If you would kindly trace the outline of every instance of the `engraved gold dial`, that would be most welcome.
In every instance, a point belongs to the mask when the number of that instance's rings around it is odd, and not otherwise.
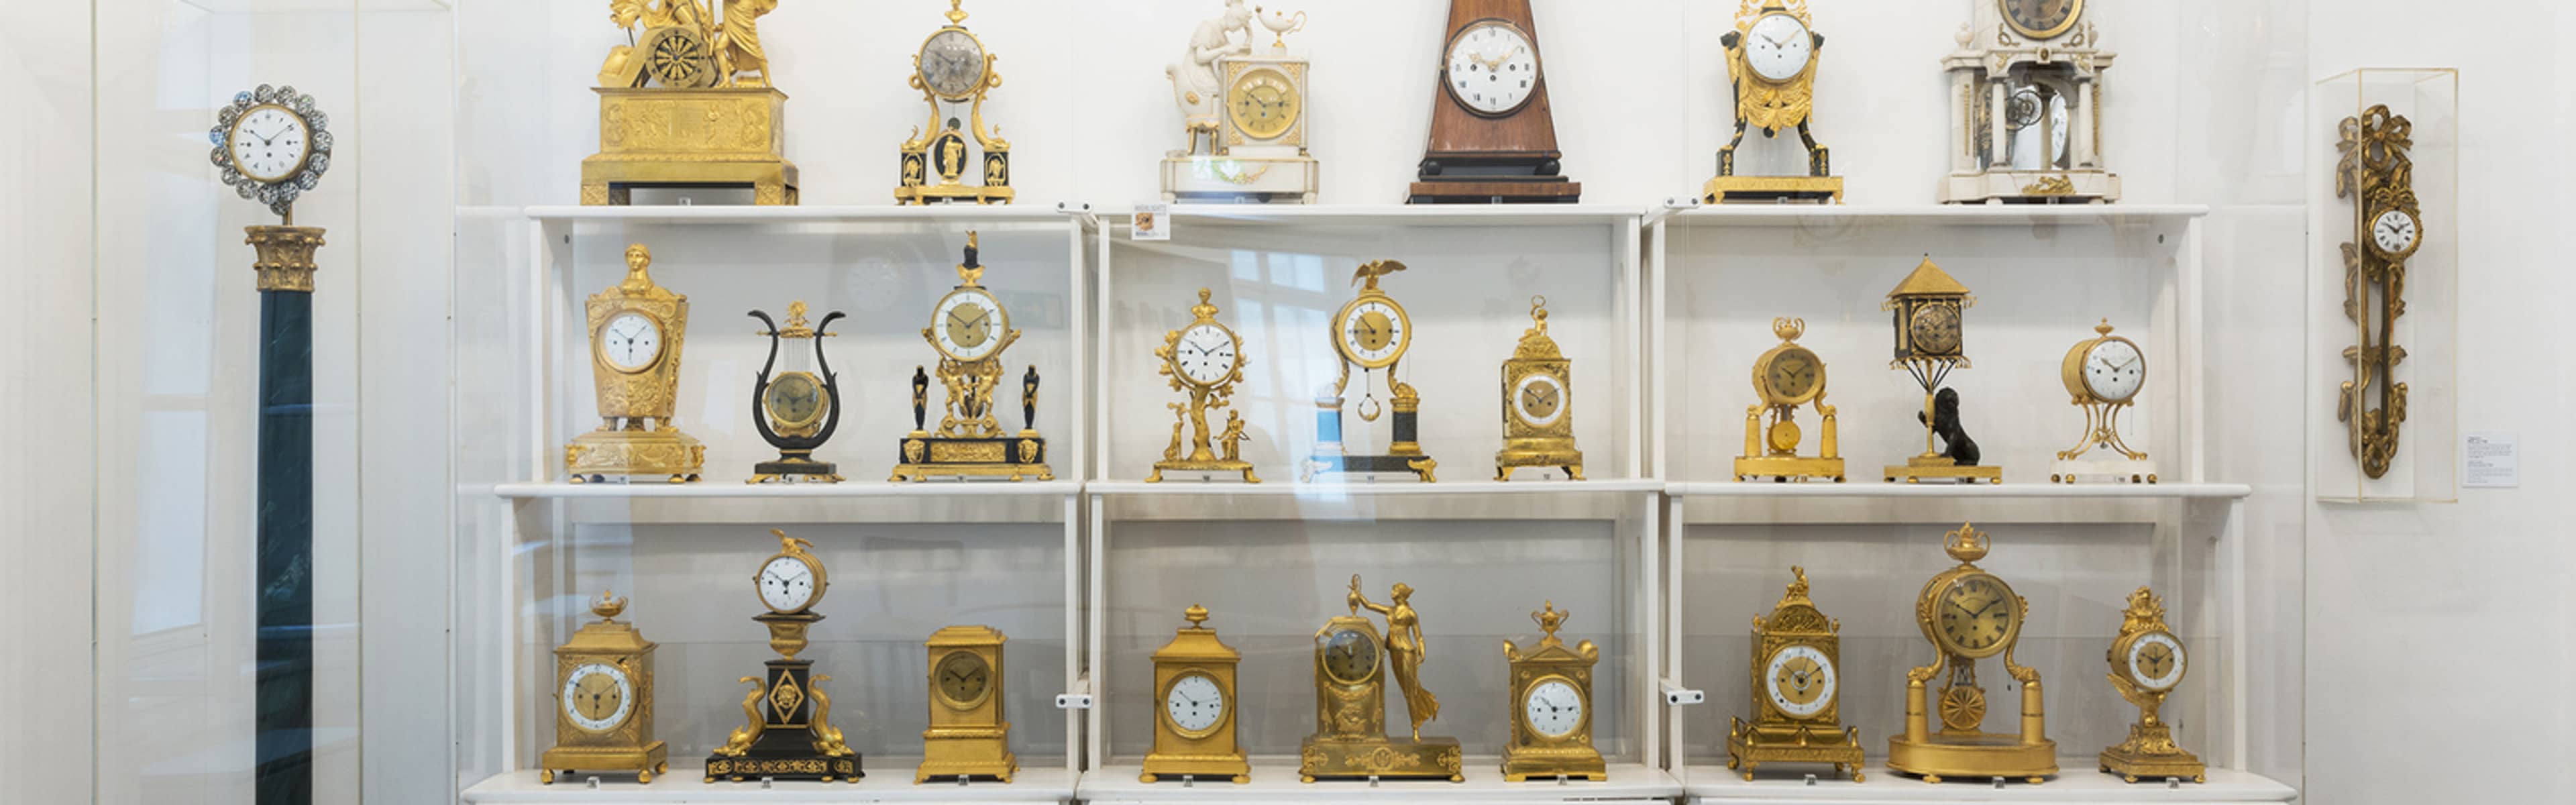
[[[1564,409],[1566,387],[1552,374],[1533,373],[1523,377],[1515,390],[1513,398],[1515,412],[1528,426],[1543,427],[1555,423]]]
[[[2131,680],[2149,691],[2164,691],[2172,689],[2182,679],[2186,666],[2186,656],[2183,647],[2169,632],[2149,632],[2131,643],[2126,663]]]
[[[1763,678],[1766,695],[1773,708],[1790,718],[1807,719],[1819,715],[1833,702],[1837,681],[1831,660],[1816,648],[1806,645],[1789,645],[1772,654]]]
[[[952,360],[966,362],[988,357],[1000,346],[1002,334],[1009,329],[1007,312],[994,297],[979,287],[957,289],[944,297],[934,313],[932,328],[937,349]]]
[[[2071,29],[2080,18],[2084,7],[2084,0],[1999,0],[2007,25],[2024,36],[2034,39],[2049,39],[2060,35]]]
[[[1259,69],[1244,73],[1228,88],[1227,103],[1233,120],[1246,136],[1261,140],[1275,139],[1294,127],[1303,111],[1301,101],[1294,85],[1284,73],[1273,69]]]
[[[1378,670],[1379,649],[1375,638],[1357,629],[1342,629],[1325,636],[1325,670],[1334,682],[1346,685],[1362,684],[1374,678]]]
[[[919,79],[924,86],[940,97],[954,99],[965,97],[986,81],[987,58],[982,46],[974,36],[962,29],[951,28],[936,33],[925,42],[917,56]]]
[[[1961,322],[1956,308],[1946,304],[1933,304],[1917,308],[1908,323],[1909,332],[1917,353],[1942,354],[1954,353],[1959,349],[1961,341]]]
[[[1954,580],[1935,597],[1933,615],[1936,639],[1945,650],[1965,657],[1980,658],[1994,655],[2012,642],[2017,633],[2022,615],[2020,599],[2000,579],[1984,573],[1973,573]]]
[[[797,430],[811,425],[818,421],[826,411],[828,402],[820,381],[810,373],[798,371],[784,373],[773,378],[762,394],[763,406],[781,430]]]
[[[1791,347],[1773,355],[1762,369],[1765,382],[1765,401],[1775,405],[1802,405],[1811,400],[1822,386],[1825,375],[1825,365],[1814,353],[1803,347]]]
[[[949,654],[940,662],[934,675],[937,692],[948,706],[958,709],[968,709],[978,706],[990,695],[992,681],[989,666],[980,654],[970,651],[957,651]]]

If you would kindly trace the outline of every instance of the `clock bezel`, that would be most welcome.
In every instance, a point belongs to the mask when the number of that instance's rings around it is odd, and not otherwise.
[[[2124,647],[2121,667],[2130,682],[2147,691],[2159,693],[2165,693],[2177,689],[2188,673],[2190,663],[2187,649],[2179,638],[2167,630],[2161,629],[2134,634],[2128,639]],[[2143,675],[2137,667],[2137,662],[2144,647],[2151,642],[2159,642],[2151,638],[2160,637],[2173,648],[2175,661],[2175,669],[2169,682],[2159,685]]]
[[[2087,341],[2082,345],[2077,370],[2084,393],[2095,401],[2111,404],[2131,404],[2144,389],[2145,376],[2149,362],[2145,351],[2132,340],[2116,335],[2106,335]],[[2140,379],[2137,387],[2125,396],[2115,398],[2106,395],[2095,385],[2088,369],[2092,361],[2093,353],[2114,342],[2125,344],[2138,356]]]
[[[1302,122],[1306,109],[1302,93],[1294,78],[1287,70],[1273,64],[1258,64],[1245,69],[1226,85],[1227,118],[1246,139],[1264,142],[1279,140],[1293,133]],[[1234,111],[1240,100],[1248,95],[1245,85],[1257,78],[1270,78],[1285,86],[1290,103],[1289,112],[1274,130],[1257,129]]]
[[[1328,652],[1335,639],[1344,632],[1362,636],[1371,647],[1373,661],[1368,673],[1356,679],[1345,678],[1336,671],[1329,660],[1319,657],[1319,663],[1327,679],[1333,683],[1345,687],[1357,687],[1370,684],[1380,679],[1384,673],[1385,651],[1381,638],[1371,630],[1343,627],[1326,633],[1326,639],[1319,646],[1319,652]]]
[[[1963,321],[1960,314],[1958,303],[1946,300],[1933,300],[1912,306],[1905,316],[1907,343],[1913,353],[1926,356],[1953,356],[1962,354],[1964,344]],[[1936,310],[1946,310],[1952,320],[1947,329],[1952,342],[1944,348],[1933,348],[1915,333],[1917,321]]]
[[[1403,359],[1409,350],[1413,330],[1408,311],[1391,297],[1382,294],[1362,295],[1346,303],[1336,314],[1334,321],[1334,341],[1336,349],[1346,361],[1366,369],[1379,369],[1391,367]],[[1382,303],[1395,312],[1398,326],[1397,339],[1386,357],[1380,360],[1363,359],[1358,353],[1358,346],[1352,343],[1347,325],[1362,306],[1372,303]]]
[[[1236,380],[1246,364],[1242,337],[1220,322],[1210,319],[1195,321],[1179,330],[1179,338],[1166,361],[1173,376],[1186,385],[1203,390],[1213,390]],[[1203,383],[1190,376],[1180,365],[1177,344],[1188,340],[1189,333],[1204,327],[1212,327],[1226,336],[1234,346],[1232,361],[1225,374],[1214,381]]]
[[[606,315],[591,333],[591,344],[594,356],[601,366],[621,375],[632,376],[648,374],[658,370],[669,352],[669,340],[665,337],[669,332],[668,322],[651,312],[637,307],[628,307]],[[650,359],[632,369],[623,367],[605,354],[603,338],[607,329],[616,322],[628,316],[638,317],[649,323],[656,332],[656,351]]]
[[[1739,56],[1746,77],[1757,83],[1770,87],[1789,86],[1812,76],[1817,64],[1818,48],[1813,44],[1815,35],[1810,21],[1785,10],[1766,11],[1756,16],[1741,29]],[[1798,70],[1785,77],[1774,79],[1764,75],[1751,62],[1751,44],[1749,38],[1753,29],[1760,26],[1763,21],[1772,17],[1781,17],[1791,20],[1808,39],[1809,48]]]
[[[993,664],[979,651],[971,647],[953,648],[942,656],[932,665],[934,679],[953,662],[959,661],[961,657],[969,659],[983,670],[986,676],[986,683],[976,697],[963,700],[950,696],[944,685],[932,684],[932,697],[945,706],[956,711],[973,711],[992,701],[999,687],[999,680],[994,678]]]
[[[557,690],[559,709],[566,723],[588,736],[604,736],[625,729],[636,717],[640,708],[637,692],[639,688],[634,671],[626,667],[627,657],[601,658],[577,664],[564,674]],[[593,668],[601,668],[621,683],[622,693],[618,713],[603,726],[595,728],[584,723],[585,719],[574,709],[575,704],[564,697],[563,693],[588,670]]]
[[[1440,72],[1442,90],[1460,109],[1478,117],[1493,119],[1510,117],[1529,107],[1533,101],[1544,94],[1547,71],[1535,36],[1512,20],[1501,17],[1484,17],[1462,26],[1453,32],[1441,51]],[[1449,66],[1455,61],[1454,54],[1467,35],[1484,27],[1502,27],[1518,35],[1529,44],[1533,69],[1536,74],[1529,92],[1511,107],[1489,112],[1480,109],[1460,95],[1449,73]]]
[[[1214,674],[1202,668],[1191,668],[1174,673],[1161,687],[1158,696],[1158,718],[1167,730],[1174,736],[1195,741],[1211,738],[1228,728],[1235,714],[1234,693]],[[1170,714],[1170,696],[1181,682],[1193,678],[1205,678],[1218,691],[1220,711],[1217,719],[1204,729],[1193,730],[1182,727]]]
[[[1940,650],[1959,657],[1975,660],[1985,659],[2000,655],[2015,646],[2026,616],[2022,599],[2010,585],[1996,575],[1977,569],[1955,575],[1937,585],[1928,599],[1931,609],[1936,610],[1953,591],[1976,579],[1982,579],[2000,588],[2003,601],[2010,606],[2006,627],[1994,644],[1984,648],[1971,650],[1956,644],[1938,624],[1937,616],[1924,620],[1925,631]]]
[[[2052,28],[2042,29],[2029,27],[2016,17],[2011,7],[2012,0],[1995,0],[2000,19],[2006,27],[2030,40],[2049,40],[2063,35],[2081,23],[2086,9],[2086,0],[2067,0],[2072,6],[2065,20]]]
[[[933,319],[929,326],[933,331],[932,345],[943,357],[958,363],[969,363],[988,360],[996,360],[1005,346],[1006,335],[1011,331],[1008,309],[989,290],[979,285],[957,287],[941,297],[933,307]],[[997,320],[987,342],[995,345],[991,350],[974,357],[967,357],[949,348],[950,337],[940,317],[942,312],[948,309],[950,300],[963,296],[979,297],[989,304]]]
[[[1519,692],[1517,714],[1521,727],[1534,744],[1567,744],[1579,741],[1589,734],[1593,710],[1586,686],[1567,674],[1560,672],[1550,672],[1528,679]],[[1550,735],[1542,731],[1528,718],[1527,709],[1529,700],[1538,689],[1552,682],[1563,684],[1575,693],[1580,713],[1573,726],[1562,734]]]
[[[2389,205],[2382,208],[2364,220],[2360,239],[2375,253],[2388,260],[2401,262],[2410,258],[2424,243],[2423,221],[2419,213],[2403,206]],[[2413,224],[2415,234],[2403,250],[2392,252],[2381,247],[2376,237],[2372,236],[2377,221],[2391,213],[2402,214]]]
[[[769,416],[774,424],[774,428],[781,431],[801,431],[822,421],[835,402],[827,387],[818,376],[806,371],[786,371],[773,376],[768,385],[762,389],[762,401],[763,413]],[[792,378],[802,378],[812,386],[820,401],[809,416],[791,419],[780,415],[776,406],[770,402],[769,395]]]
[[[1760,679],[1765,694],[1764,705],[1782,718],[1803,722],[1821,722],[1834,720],[1840,692],[1840,674],[1837,658],[1822,646],[1804,642],[1783,642],[1772,649],[1764,658],[1764,672]],[[1813,712],[1802,715],[1782,707],[1772,698],[1787,699],[1779,693],[1777,676],[1774,671],[1786,653],[1802,649],[1816,655],[1826,675],[1828,690],[1820,696]]]
[[[224,152],[231,167],[244,178],[263,184],[275,185],[295,182],[305,171],[317,149],[313,134],[315,130],[310,118],[290,107],[273,101],[252,104],[242,109],[227,127],[224,143]],[[264,109],[275,109],[295,119],[305,132],[301,152],[292,167],[284,173],[273,177],[255,174],[235,155],[233,146],[240,134],[242,125],[255,113]]]
[[[1515,381],[1511,397],[1511,412],[1522,426],[1533,429],[1543,429],[1555,426],[1564,421],[1570,405],[1570,390],[1564,379],[1555,372],[1540,369],[1524,373]],[[1534,418],[1529,415],[1524,402],[1526,392],[1531,386],[1543,383],[1554,387],[1559,395],[1555,409],[1546,418]]]
[[[1777,407],[1796,407],[1806,405],[1824,394],[1828,380],[1826,363],[1811,349],[1797,343],[1786,343],[1773,348],[1758,358],[1754,367],[1754,383],[1757,393],[1766,404]],[[1771,370],[1777,362],[1794,352],[1805,354],[1815,368],[1817,375],[1815,383],[1803,394],[1792,396],[1783,395],[1770,381]]]
[[[925,92],[941,100],[956,102],[970,100],[980,91],[990,88],[993,78],[993,58],[990,50],[978,37],[965,27],[953,24],[932,32],[915,51],[915,78]],[[952,31],[962,35],[974,44],[978,56],[977,73],[966,89],[955,95],[943,94],[926,73],[926,62],[923,58],[930,44]]]
[[[755,593],[765,608],[774,613],[784,615],[808,612],[821,600],[828,583],[824,577],[821,563],[807,555],[781,553],[770,556],[761,563],[752,578],[755,585]],[[811,591],[799,605],[793,608],[783,609],[770,605],[766,596],[760,594],[760,574],[781,559],[789,559],[804,565],[815,581]]]

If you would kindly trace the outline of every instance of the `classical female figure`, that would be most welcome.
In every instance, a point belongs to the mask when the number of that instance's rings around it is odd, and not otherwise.
[[[1420,684],[1417,672],[1426,658],[1426,644],[1422,636],[1417,612],[1408,604],[1413,589],[1401,582],[1392,587],[1390,604],[1382,605],[1368,601],[1359,588],[1360,578],[1354,574],[1348,595],[1351,604],[1365,608],[1388,618],[1387,653],[1397,684],[1401,688],[1411,726],[1412,739],[1419,742],[1421,725],[1437,718],[1439,704],[1435,696]]]

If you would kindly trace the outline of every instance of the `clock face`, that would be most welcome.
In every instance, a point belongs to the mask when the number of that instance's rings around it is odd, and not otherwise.
[[[1347,685],[1359,684],[1373,678],[1378,668],[1378,645],[1370,634],[1356,629],[1341,629],[1325,635],[1323,647],[1325,671],[1333,681]]]
[[[991,691],[991,669],[982,656],[971,651],[956,651],[947,655],[938,666],[933,679],[935,688],[953,707],[962,708],[972,707],[980,703]]]
[[[1452,95],[1471,110],[1482,115],[1499,115],[1517,109],[1535,94],[1540,78],[1540,69],[1534,44],[1527,34],[1506,21],[1490,20],[1469,25],[1454,38],[1447,55],[1445,81]]]
[[[304,166],[311,152],[309,124],[303,117],[283,106],[266,104],[252,107],[236,119],[228,134],[226,148],[233,165],[243,176],[264,183],[274,183],[293,178]]]
[[[1999,653],[2016,634],[2022,613],[2020,599],[1997,578],[1982,572],[1960,577],[1938,593],[1934,605],[1935,634],[1944,649],[1963,656],[1980,658]]]
[[[1368,368],[1380,368],[1391,365],[1400,359],[1409,345],[1410,334],[1406,316],[1400,309],[1386,301],[1372,299],[1347,307],[1341,317],[1338,336],[1342,351],[1354,362]]]
[[[2026,37],[2041,39],[2053,38],[2072,28],[2083,9],[2084,0],[1998,0],[2008,25]]]
[[[818,420],[826,410],[828,401],[822,385],[814,375],[804,372],[788,372],[775,377],[763,391],[762,402],[770,416],[782,426],[795,427],[810,424]]]
[[[1802,404],[1813,397],[1824,383],[1824,366],[1815,354],[1803,347],[1791,347],[1775,355],[1764,369],[1764,380],[1772,395],[1771,402],[1790,405]]]
[[[1563,416],[1566,406],[1566,389],[1555,375],[1543,372],[1535,372],[1521,377],[1512,394],[1513,410],[1520,420],[1533,427],[1545,427],[1553,424]]]
[[[1196,325],[1183,332],[1178,341],[1173,344],[1170,361],[1175,371],[1184,381],[1203,388],[1213,386],[1228,379],[1238,367],[1240,359],[1236,351],[1234,336],[1220,325],[1210,323]]]
[[[2083,376],[2087,389],[2100,399],[2110,402],[2125,402],[2133,398],[2142,386],[2146,366],[2142,355],[2134,344],[2123,339],[2105,339],[2096,343],[2086,354],[2083,365]]]
[[[1920,354],[1945,355],[1956,354],[1960,346],[1960,320],[1956,306],[1945,303],[1936,303],[1915,308],[1908,325],[1914,351]]]
[[[2132,642],[2126,660],[2128,674],[2133,682],[2151,691],[2171,690],[2182,679],[2186,665],[2185,651],[2177,639],[2165,632],[2148,632]]]
[[[1532,731],[1545,738],[1560,739],[1574,733],[1583,722],[1584,702],[1576,688],[1564,679],[1548,679],[1527,689],[1523,702],[1525,718]]]
[[[597,350],[610,368],[623,373],[637,373],[653,367],[661,351],[661,329],[657,320],[638,312],[629,311],[615,314],[603,324],[596,340]]]
[[[793,556],[776,556],[762,567],[755,580],[762,602],[773,611],[783,613],[799,612],[811,606],[819,596],[817,577],[813,568],[800,558]]]
[[[990,294],[978,288],[966,288],[953,292],[942,301],[935,313],[932,328],[938,348],[951,358],[961,361],[973,361],[989,356],[998,348],[1007,327],[1007,314]]]
[[[593,733],[609,731],[625,723],[633,709],[634,683],[623,669],[615,665],[602,663],[588,663],[576,667],[567,675],[559,697],[561,706],[569,720],[580,729]]]
[[[2409,254],[2419,238],[2419,227],[2413,215],[2401,209],[2390,209],[2378,214],[2370,228],[2371,242],[2384,255],[2393,257]]]
[[[1177,731],[1193,737],[1201,736],[1213,730],[1221,721],[1226,711],[1227,703],[1220,688],[1214,679],[1206,674],[1193,672],[1178,677],[1167,690],[1165,707],[1168,717]]]
[[[1818,649],[1808,645],[1790,645],[1773,653],[1763,676],[1763,682],[1768,700],[1775,709],[1791,718],[1806,719],[1820,715],[1834,700],[1837,682],[1832,661]]]
[[[986,57],[980,42],[961,29],[948,29],[935,34],[925,42],[918,56],[920,81],[934,93],[942,97],[955,98],[966,96],[985,81]]]
[[[1232,119],[1245,136],[1261,140],[1275,139],[1290,130],[1296,123],[1302,111],[1299,95],[1287,75],[1277,70],[1261,69],[1245,72],[1228,90],[1228,104]]]
[[[1751,26],[1744,38],[1744,57],[1751,70],[1762,79],[1773,82],[1785,81],[1803,72],[1811,60],[1813,49],[1813,39],[1804,23],[1787,14],[1774,13],[1764,15]]]

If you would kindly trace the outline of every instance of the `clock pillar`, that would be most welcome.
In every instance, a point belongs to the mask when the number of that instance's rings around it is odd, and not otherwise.
[[[255,801],[264,805],[311,803],[313,650],[309,635],[313,619],[311,303],[316,250],[325,243],[322,227],[248,226],[246,242],[257,250],[256,270],[261,301],[256,514],[256,740]]]

